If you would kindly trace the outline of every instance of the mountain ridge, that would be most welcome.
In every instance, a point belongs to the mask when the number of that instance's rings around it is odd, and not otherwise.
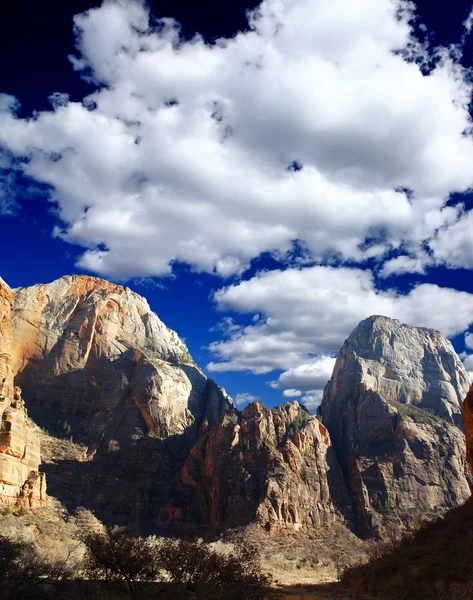
[[[127,288],[95,277],[76,275],[8,292],[15,297],[11,320],[13,373],[22,388],[30,413],[42,427],[57,421],[70,429],[74,439],[84,443],[86,460],[60,459],[44,464],[50,492],[72,510],[83,504],[107,521],[140,522],[175,532],[215,530],[254,522],[270,532],[306,530],[341,523],[364,536],[381,536],[385,522],[406,519],[413,504],[444,509],[460,504],[469,492],[469,477],[464,472],[464,435],[458,428],[461,411],[460,399],[467,376],[450,343],[436,330],[416,328],[379,315],[366,318],[347,338],[323,397],[320,422],[295,400],[270,409],[256,402],[239,412],[226,392],[206,376],[194,362],[182,340],[152,312],[145,298]],[[447,494],[431,493],[424,498],[412,481],[417,472],[429,489],[447,481]],[[363,408],[364,432],[354,428],[353,402]],[[347,423],[353,430],[345,440],[336,423]],[[383,436],[389,442],[380,456],[375,446]],[[440,416],[427,412],[435,394]],[[363,433],[365,448],[355,439]]]

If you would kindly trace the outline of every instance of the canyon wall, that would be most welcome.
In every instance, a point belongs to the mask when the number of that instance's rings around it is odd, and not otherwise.
[[[40,445],[38,433],[28,418],[24,403],[21,397],[21,390],[14,386],[12,364],[13,325],[11,319],[11,309],[14,298],[13,293],[4,281],[0,279],[0,501],[5,504],[20,506],[27,508],[43,503],[46,499],[46,494],[44,474],[39,472],[40,456]]]
[[[460,504],[470,496],[470,479],[465,459],[464,434],[461,430],[462,402],[470,385],[468,375],[449,341],[436,331],[408,326],[387,317],[371,317],[359,324],[346,341],[338,356],[332,378],[325,388],[321,411],[323,421],[330,433],[333,445],[350,489],[359,530],[364,536],[376,532],[387,516],[392,515],[407,523],[418,512],[428,516]]]

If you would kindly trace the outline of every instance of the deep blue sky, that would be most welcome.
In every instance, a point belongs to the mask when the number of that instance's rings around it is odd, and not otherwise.
[[[17,1],[2,9],[0,24],[0,52],[1,68],[0,91],[17,97],[23,107],[19,116],[29,116],[35,111],[51,109],[47,99],[53,92],[66,92],[74,99],[80,100],[93,89],[73,71],[66,56],[74,50],[73,42],[72,19],[74,15],[101,4],[90,0],[43,0],[39,2]],[[84,249],[51,237],[56,220],[46,199],[48,190],[40,190],[20,178],[17,183],[19,207],[12,214],[0,216],[0,275],[13,287],[51,281],[64,274],[79,272],[74,262]],[[210,360],[205,346],[219,336],[210,330],[221,317],[209,299],[212,291],[222,287],[222,281],[213,275],[195,275],[187,267],[176,267],[175,277],[163,280],[156,286],[152,284],[141,285],[135,281],[127,282],[129,286],[148,298],[151,306],[167,325],[175,329],[186,341],[197,363],[203,366]],[[152,13],[158,17],[171,16],[180,22],[187,37],[199,32],[210,40],[222,36],[230,36],[247,26],[245,10],[256,6],[257,2],[242,3],[236,0],[185,2],[178,0],[151,1]],[[462,22],[470,12],[471,2],[456,0],[448,2],[420,0],[417,4],[419,14],[431,34],[433,44],[458,43],[462,34]],[[282,401],[281,392],[271,389],[266,382],[273,376],[258,376],[242,373],[216,373],[212,376],[233,395],[244,391],[259,396],[270,405]],[[470,271],[439,268],[430,271],[427,276],[413,275],[396,278],[395,285],[405,291],[417,281],[429,282],[473,293],[473,279]],[[274,260],[262,258],[242,277],[248,280],[258,269],[274,267]],[[463,64],[470,67],[473,47],[469,41],[464,46]],[[250,318],[243,316],[239,323],[249,322]],[[464,350],[460,338],[457,349]]]

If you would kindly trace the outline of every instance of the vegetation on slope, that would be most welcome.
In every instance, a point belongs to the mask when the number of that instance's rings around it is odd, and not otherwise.
[[[473,498],[462,506],[448,512],[442,517],[421,527],[418,531],[399,540],[393,539],[378,546],[370,562],[365,565],[348,569],[342,578],[342,588],[356,599],[415,600],[471,600],[473,596],[473,573],[471,569],[473,562]]]

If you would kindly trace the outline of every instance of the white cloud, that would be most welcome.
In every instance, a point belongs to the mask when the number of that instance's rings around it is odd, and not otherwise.
[[[437,51],[437,66],[426,76],[416,61],[426,60],[426,50],[411,39],[411,4],[402,0],[266,0],[250,15],[251,31],[210,44],[197,37],[184,43],[172,18],[150,26],[146,8],[140,2],[110,1],[75,18],[78,56],[72,60],[74,67],[98,87],[83,104],[71,102],[63,91],[50,97],[54,109],[28,120],[15,117],[15,99],[4,95],[0,99],[0,141],[15,157],[28,157],[22,168],[27,175],[52,186],[51,198],[57,203],[63,224],[55,234],[86,249],[78,265],[113,278],[146,277],[170,273],[173,261],[184,261],[198,270],[215,271],[224,276],[240,272],[252,258],[265,251],[285,253],[298,238],[316,260],[334,254],[353,260],[382,255],[388,247],[411,243],[414,248],[457,214],[455,209],[442,209],[447,194],[473,186],[473,144],[466,132],[471,126],[468,110],[472,83],[453,52]],[[296,172],[287,169],[295,160],[304,168]],[[360,250],[365,238],[377,240]],[[397,188],[413,190],[409,197]]]
[[[473,8],[472,8],[467,18],[463,23],[463,25],[465,29],[465,31],[462,37],[462,44],[465,44],[466,41],[471,32],[473,25]]]
[[[302,394],[303,393],[299,390],[295,389],[287,389],[283,391],[283,396],[287,398],[296,398],[301,396]]]
[[[308,391],[322,389],[331,377],[336,359],[332,357],[323,356],[305,364],[301,364],[282,373],[277,380],[271,383],[272,387],[276,389]]]
[[[385,315],[409,324],[437,329],[448,337],[464,332],[473,321],[473,295],[431,284],[419,285],[403,296],[392,290],[379,291],[375,287],[371,273],[365,270],[317,266],[308,268],[260,273],[251,279],[219,290],[215,295],[215,300],[221,309],[241,313],[259,313],[264,315],[257,323],[241,328],[226,340],[210,344],[216,360],[208,365],[209,370],[217,371],[234,370],[247,370],[257,373],[267,373],[276,369],[285,370],[276,383],[281,388],[307,389],[313,376],[318,383],[314,388],[319,389],[333,359],[323,357],[337,352],[354,327],[362,320],[373,314]],[[319,358],[309,360],[314,354]]]
[[[469,332],[468,331],[465,335],[464,341],[465,345],[468,349],[473,349],[473,334]]]
[[[317,409],[320,405],[322,401],[323,391],[319,390],[320,391],[313,391],[312,393],[304,395],[300,401],[303,405],[304,404],[311,414],[315,414]]]
[[[425,273],[426,266],[431,262],[430,257],[424,253],[417,257],[414,257],[403,255],[396,257],[385,262],[379,273],[381,277],[388,277],[391,275],[396,275],[408,273],[418,273],[422,274]]]
[[[463,354],[462,359],[464,366],[467,371],[470,378],[470,381],[473,382],[473,354],[468,354],[470,355],[464,355]]]
[[[261,399],[257,396],[255,396],[249,393],[238,393],[235,397],[235,404],[238,406],[242,406],[252,402],[258,401]]]
[[[434,251],[436,259],[451,268],[473,268],[473,237],[471,232],[473,231],[473,212],[467,212],[461,214],[457,221],[449,227],[444,227],[440,229],[430,243],[430,247]]]

